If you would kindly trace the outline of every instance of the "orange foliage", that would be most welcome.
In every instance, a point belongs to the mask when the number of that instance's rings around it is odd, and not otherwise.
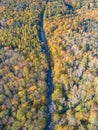
[[[28,91],[28,92],[33,91],[34,91],[38,88],[35,86],[33,86],[29,88]]]

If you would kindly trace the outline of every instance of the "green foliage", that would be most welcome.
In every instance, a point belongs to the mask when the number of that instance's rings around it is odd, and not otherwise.
[[[1,119],[8,114],[8,110],[5,110],[0,112],[0,117]]]
[[[6,97],[2,94],[0,94],[0,106],[4,101],[4,97]]]
[[[67,12],[67,8],[64,3],[65,2],[63,2],[59,0],[60,1],[48,2],[48,3],[46,7],[45,14],[45,18],[53,17],[54,16],[61,16],[66,14]]]
[[[12,129],[15,130],[13,129],[17,130],[21,129],[21,126],[19,121],[15,121],[12,125],[11,129]]]
[[[22,121],[24,121],[25,123],[26,119],[25,114],[25,109],[20,109],[22,108],[18,109],[16,116],[17,120]]]

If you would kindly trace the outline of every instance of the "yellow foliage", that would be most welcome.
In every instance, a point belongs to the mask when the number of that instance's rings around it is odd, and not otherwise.
[[[77,120],[82,120],[84,117],[82,112],[76,112],[75,114],[75,118],[79,119]]]
[[[23,91],[19,91],[18,94],[19,97],[21,97],[25,96],[25,92],[26,93],[24,89]]]
[[[28,92],[33,91],[34,91],[38,88],[35,86],[31,86],[28,90]]]
[[[0,6],[0,13],[1,13],[6,9],[5,6]]]
[[[18,102],[14,99],[11,100],[12,105],[18,104]]]
[[[89,118],[90,123],[95,123],[98,119],[98,113],[95,111],[91,111]]]
[[[10,19],[5,23],[8,25],[10,25],[13,21],[15,19]]]
[[[35,99],[33,103],[33,107],[37,107],[41,102],[40,103],[40,99]]]
[[[29,105],[28,104],[26,101],[23,105],[22,103],[22,106],[20,107],[25,108]]]
[[[65,126],[63,127],[59,125],[55,130],[74,130],[73,126]]]
[[[59,126],[54,130],[63,130],[62,127],[63,126]]]
[[[54,92],[52,96],[52,99],[55,100],[60,99],[62,97],[62,93],[59,89],[55,89],[57,90],[54,90]]]
[[[87,93],[91,95],[94,94],[94,88],[91,86],[88,90],[87,88]]]
[[[42,103],[46,103],[46,101],[47,101],[45,96],[41,96],[41,101]]]
[[[52,118],[54,122],[57,122],[60,118],[61,117],[57,114],[53,114]]]

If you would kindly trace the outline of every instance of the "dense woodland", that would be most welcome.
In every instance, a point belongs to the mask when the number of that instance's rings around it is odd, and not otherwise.
[[[54,91],[52,95],[52,105],[50,106],[52,118],[52,121],[50,125],[50,130],[98,130],[98,0],[48,0],[47,5],[45,0],[1,0],[0,5],[0,130],[44,130],[46,126],[47,120],[47,96],[48,92],[47,73],[49,67],[47,62],[47,58],[43,49],[43,44],[40,39],[40,27],[39,25],[41,18],[42,13],[44,9],[44,28],[51,58],[53,78]]]
[[[44,28],[46,33],[47,39],[51,54],[53,67],[53,74],[54,92],[52,96],[52,100],[53,102],[51,107],[52,118],[53,122],[52,122],[51,126],[55,130],[98,130],[98,0],[88,0],[90,1],[83,0],[79,1],[75,0],[67,0],[63,1],[57,0],[48,2],[46,9],[45,14]]]
[[[3,0],[0,9],[0,21],[1,26],[0,33],[0,130],[21,130],[19,129],[26,130],[42,130],[45,128],[47,117],[46,110],[47,112],[47,95],[48,89],[46,81],[46,75],[48,68],[48,67],[45,55],[42,49],[42,43],[41,43],[38,35],[39,31],[39,27],[38,24],[40,20],[40,13],[44,7],[45,1],[41,0],[37,1],[19,0]]]

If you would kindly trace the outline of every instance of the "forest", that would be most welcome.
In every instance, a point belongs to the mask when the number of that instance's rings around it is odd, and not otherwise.
[[[0,130],[98,130],[98,0],[30,0],[1,0],[0,3]]]
[[[8,1],[4,0],[2,3],[0,10],[1,27],[0,32],[0,130],[21,130],[19,129],[26,130],[41,130],[45,128],[47,117],[46,110],[47,112],[47,95],[48,89],[46,81],[46,75],[48,68],[47,62],[46,58],[42,49],[42,44],[40,40],[38,35],[39,31],[39,27],[38,24],[40,20],[40,16],[39,18],[40,13],[44,7],[45,1],[41,0],[37,2],[35,1],[21,0],[7,0]]]

